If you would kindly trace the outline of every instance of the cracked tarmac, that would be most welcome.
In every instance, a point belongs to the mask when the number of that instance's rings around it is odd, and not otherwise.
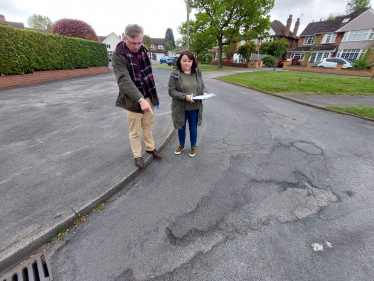
[[[373,280],[374,224],[373,190],[374,174],[374,127],[366,121],[316,110],[207,79],[207,86],[212,92],[221,93],[217,99],[205,102],[203,126],[199,128],[197,155],[192,158],[186,153],[177,156],[173,154],[177,141],[173,141],[164,149],[162,162],[153,163],[133,182],[129,191],[113,198],[103,210],[92,215],[77,229],[69,233],[63,241],[55,244],[48,251],[51,256],[54,280],[272,280]]]

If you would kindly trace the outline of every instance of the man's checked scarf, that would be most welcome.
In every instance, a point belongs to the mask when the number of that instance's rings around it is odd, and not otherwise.
[[[141,69],[139,70],[137,65],[134,59],[133,55],[124,42],[123,43],[123,47],[124,53],[127,57],[132,68],[133,78],[135,84],[139,90],[144,96],[144,92],[147,97],[151,97],[156,96],[157,98],[157,93],[154,80],[150,61],[147,55],[147,51],[145,47],[141,45],[141,47],[137,53],[138,57],[139,64]]]

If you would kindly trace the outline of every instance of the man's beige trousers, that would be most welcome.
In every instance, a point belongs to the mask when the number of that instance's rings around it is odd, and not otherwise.
[[[155,149],[155,145],[151,131],[151,129],[154,124],[154,116],[150,112],[138,113],[133,112],[126,110],[127,117],[129,129],[129,134],[131,146],[133,152],[134,158],[142,157],[142,147],[141,143],[140,130],[142,131],[143,138],[145,145],[147,151],[152,151]],[[150,99],[151,98],[146,98],[152,109],[154,107]]]

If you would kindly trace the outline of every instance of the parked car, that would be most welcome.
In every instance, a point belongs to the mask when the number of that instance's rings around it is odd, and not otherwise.
[[[283,67],[284,66],[284,62],[286,62],[291,61],[292,63],[290,64],[295,65],[300,65],[300,62],[298,60],[291,58],[292,59],[287,59],[279,61],[278,65],[279,67]]]
[[[169,57],[166,59],[166,63],[170,66],[170,65],[174,65],[174,64],[178,58],[179,57],[173,56],[175,57]]]
[[[336,68],[337,64],[343,64],[342,69],[352,68],[352,66],[350,62],[348,60],[341,58],[331,57],[333,58],[325,58],[320,61],[317,65],[319,67],[332,68]]]
[[[160,64],[165,63],[166,63],[166,61],[168,57],[166,56],[162,56],[160,59]]]

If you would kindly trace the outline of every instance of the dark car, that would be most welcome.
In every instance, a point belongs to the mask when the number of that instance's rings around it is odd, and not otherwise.
[[[166,63],[166,61],[168,57],[167,56],[162,56],[160,59],[160,63],[163,64],[161,63]]]
[[[176,56],[172,57],[168,57],[166,61],[166,62],[169,66],[174,65],[174,64],[178,58],[179,57],[174,57]]]

